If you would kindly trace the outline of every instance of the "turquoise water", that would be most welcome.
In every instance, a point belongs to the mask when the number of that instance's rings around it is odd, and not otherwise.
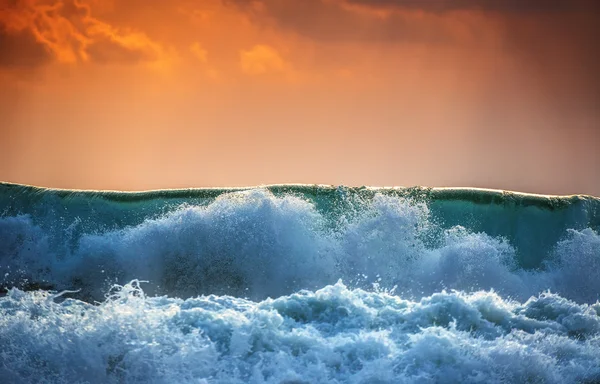
[[[456,382],[511,383],[587,383],[600,381],[600,199],[588,196],[556,197],[472,189],[400,188],[356,188],[300,185],[228,189],[191,189],[133,193],[54,190],[0,183],[0,277],[6,293],[0,300],[0,375],[15,383],[44,382],[269,383],[452,383]]]

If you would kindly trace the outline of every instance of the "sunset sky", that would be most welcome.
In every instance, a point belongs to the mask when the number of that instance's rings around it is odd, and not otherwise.
[[[138,190],[142,189],[296,183],[392,186],[472,186],[551,194],[600,193],[600,0],[53,0],[0,0],[0,180],[63,188]]]

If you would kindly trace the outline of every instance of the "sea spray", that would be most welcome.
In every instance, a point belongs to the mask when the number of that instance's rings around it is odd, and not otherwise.
[[[342,279],[353,286],[364,288],[376,283],[385,288],[397,287],[399,293],[415,299],[445,289],[469,291],[493,289],[502,294],[521,300],[549,289],[577,302],[594,302],[600,297],[599,238],[596,226],[598,201],[593,198],[557,198],[496,196],[495,192],[471,191],[460,198],[449,193],[445,200],[426,198],[412,190],[358,190],[324,188],[315,190],[291,187],[282,191],[263,188],[223,192],[210,197],[202,196],[181,202],[178,192],[157,193],[136,199],[126,194],[116,195],[78,192],[37,191],[29,205],[23,203],[28,199],[18,196],[22,209],[0,219],[0,270],[4,287],[50,286],[57,290],[82,289],[80,298],[97,301],[113,283],[123,284],[134,279],[148,280],[147,293],[187,297],[203,294],[226,294],[258,300],[288,294],[301,289],[317,289]],[[532,223],[540,217],[532,239],[527,238],[527,219]],[[546,237],[540,236],[542,224],[548,227]],[[530,250],[532,242],[540,245],[537,250]],[[168,203],[171,197],[179,204]],[[498,224],[490,225],[494,217]]]
[[[477,383],[579,383],[600,381],[600,305],[577,304],[552,293],[544,293],[523,303],[504,299],[494,292],[461,293],[444,291],[413,301],[385,293],[350,289],[340,282],[315,291],[303,291],[287,296],[256,302],[229,296],[204,296],[186,299],[146,296],[138,281],[114,288],[103,303],[93,305],[71,299],[56,301],[46,292],[24,292],[14,289],[0,300],[0,339],[2,362],[0,376],[12,383],[30,382],[109,383],[193,383],[204,382],[227,383],[331,383]]]
[[[0,183],[0,276],[5,292],[0,298],[0,378],[11,383],[582,383],[600,382],[600,200],[589,196],[548,197],[495,191],[412,188],[379,189],[317,186],[276,186],[229,190],[204,189],[134,193],[51,190]]]

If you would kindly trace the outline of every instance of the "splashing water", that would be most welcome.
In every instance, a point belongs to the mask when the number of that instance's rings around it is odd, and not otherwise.
[[[347,383],[508,383],[575,383],[600,381],[600,201],[590,197],[546,197],[467,190],[386,190],[290,186],[228,191],[160,191],[149,194],[90,193],[44,190],[2,184],[0,202],[8,207],[0,218],[0,276],[8,290],[0,300],[0,376],[12,383],[121,383],[125,382],[186,383]]]

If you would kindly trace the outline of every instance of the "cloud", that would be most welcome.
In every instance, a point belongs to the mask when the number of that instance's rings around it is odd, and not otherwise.
[[[336,47],[353,44],[393,52],[391,45],[413,44],[431,52],[440,47],[462,46],[473,51],[472,56],[496,55],[504,60],[513,60],[519,67],[514,71],[526,76],[539,90],[543,97],[553,99],[554,103],[565,108],[569,105],[593,105],[600,102],[600,77],[597,69],[600,62],[600,46],[597,41],[600,34],[600,0],[305,0],[299,1],[277,0],[222,0],[224,4],[234,7],[248,16],[252,22],[272,31],[299,36],[307,40]]]
[[[0,67],[14,69],[29,69],[37,67],[41,64],[50,62],[53,59],[49,51],[44,48],[44,46],[38,43],[33,35],[29,33],[21,32],[13,33],[9,34],[0,32],[0,58]]]
[[[520,17],[504,18],[500,21],[503,35],[503,50],[515,58],[523,73],[528,75],[531,81],[536,84],[543,98],[554,101],[555,105],[572,113],[581,113],[581,106],[597,114],[600,97],[600,76],[598,70],[600,63],[600,46],[597,41],[600,34],[599,15],[592,12],[578,12],[570,14],[558,14],[535,18]]]
[[[513,17],[521,15],[531,17],[532,12],[539,15],[553,14],[559,18],[563,12],[593,12],[597,14],[600,10],[600,1],[596,0],[305,0],[299,1],[277,0],[222,0],[225,5],[236,7],[248,15],[256,23],[277,29],[289,31],[318,41],[413,42],[445,43],[456,39],[454,27],[457,25],[444,16],[450,13],[463,12],[479,12],[495,18]]]
[[[207,50],[205,50],[199,42],[193,42],[190,47],[190,51],[194,56],[198,60],[203,63],[207,63],[208,61],[208,54]]]
[[[118,28],[93,16],[91,5],[83,0],[0,0],[0,47],[8,49],[9,60],[3,60],[0,64],[9,65],[27,65],[31,66],[44,64],[50,58],[62,63],[74,63],[94,60],[101,61],[154,61],[163,60],[169,55],[165,48],[140,31]],[[34,41],[40,47],[35,47]]]
[[[272,0],[251,1],[239,0],[223,0],[224,4],[238,8],[242,12],[246,13],[254,23],[281,31],[287,31],[316,41],[337,43],[341,42],[414,41],[445,42],[452,38],[452,31],[435,15],[417,19],[406,14],[397,12],[377,12],[378,8],[364,7],[341,0],[310,0],[296,1]]]
[[[218,81],[222,80],[222,74],[220,70],[213,66],[209,65],[208,55],[208,51],[198,42],[194,42],[190,45],[189,50],[192,55],[201,64],[201,73],[203,73],[205,77],[213,81]]]
[[[290,68],[289,64],[284,60],[276,49],[267,45],[257,45],[252,48],[253,49],[240,51],[240,62],[242,71],[247,74],[252,75],[259,75],[271,72],[284,72]]]
[[[533,12],[540,13],[577,10],[597,8],[599,2],[596,0],[343,0],[349,4],[354,4],[368,7],[409,10],[414,10],[431,12],[474,11],[494,12],[509,13],[529,13]]]

